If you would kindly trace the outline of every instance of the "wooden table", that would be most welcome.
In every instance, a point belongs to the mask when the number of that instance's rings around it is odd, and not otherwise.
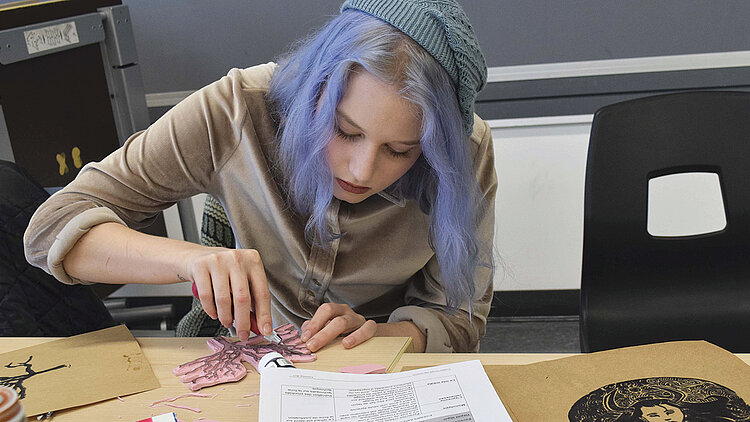
[[[547,376],[543,381],[540,371],[535,372],[532,367],[525,375],[520,373],[525,365],[578,355],[577,354],[426,354],[405,353],[396,365],[395,370],[399,371],[431,366],[454,363],[478,359],[485,366],[491,381],[494,373],[494,383],[497,389],[498,383],[503,379],[501,374],[516,374],[511,384],[505,384],[509,388],[503,394],[512,393],[501,397],[507,407],[510,403],[510,408],[517,407],[513,420],[533,421],[568,420],[567,416],[570,406],[555,406],[554,403],[560,403],[558,392],[563,391],[560,387],[565,377],[555,377],[553,373],[542,371]],[[584,387],[589,383],[583,380],[572,381],[568,378],[566,384],[575,391],[581,391],[585,394],[596,389]],[[750,364],[750,354],[736,354],[745,364]],[[574,395],[565,397],[564,402],[569,403],[570,398],[577,399],[581,396]],[[548,378],[558,378],[550,385],[545,385]],[[565,369],[561,368],[561,372],[570,375],[570,366]],[[738,362],[733,368],[743,367]],[[535,373],[538,378],[528,378]],[[519,411],[523,412],[523,416],[519,416]],[[504,366],[504,370],[500,370],[500,366]],[[518,382],[523,378],[525,382]],[[743,381],[740,385],[746,385]],[[502,390],[506,387],[498,387]]]
[[[486,353],[471,354],[469,353],[457,353],[453,354],[439,353],[430,353],[426,354],[418,353],[404,353],[398,362],[394,367],[394,372],[398,372],[406,368],[432,366],[478,359],[485,365],[521,365],[572,356],[575,354],[558,354],[548,353],[526,354]],[[750,354],[738,354],[735,355],[750,365]]]
[[[242,381],[203,388],[200,392],[216,395],[213,399],[197,397],[185,397],[173,403],[202,409],[201,413],[167,407],[149,407],[155,401],[191,392],[171,371],[178,365],[212,353],[206,344],[207,338],[137,338],[139,343],[162,388],[122,397],[122,401],[116,398],[81,407],[55,412],[52,422],[79,421],[114,421],[133,422],[153,416],[174,411],[180,420],[190,422],[202,418],[224,422],[258,420],[258,397],[242,397],[260,391],[260,376],[252,369]],[[393,371],[402,353],[412,350],[411,339],[402,337],[376,337],[350,350],[344,349],[339,342],[334,342],[318,352],[316,362],[294,364],[299,368],[338,372],[340,367],[370,363],[380,364]],[[50,341],[55,338],[0,338],[0,353],[6,352]],[[59,386],[63,388],[76,388],[73,386]],[[28,421],[36,421],[35,417]]]

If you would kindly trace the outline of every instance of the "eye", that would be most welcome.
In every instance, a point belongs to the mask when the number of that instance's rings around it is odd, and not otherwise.
[[[337,125],[335,125],[335,129],[337,136],[338,136],[343,139],[348,141],[352,141],[357,139],[362,136],[358,134],[350,134],[345,132]]]
[[[409,153],[412,150],[410,149],[402,152],[398,151],[395,150],[390,147],[386,146],[386,147],[388,154],[395,158],[404,158],[408,157]]]

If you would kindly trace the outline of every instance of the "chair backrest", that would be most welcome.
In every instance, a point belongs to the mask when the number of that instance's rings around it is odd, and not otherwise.
[[[61,283],[41,269],[31,266],[25,259],[23,244],[23,235],[34,211],[49,196],[42,187],[32,179],[26,170],[11,162],[0,160],[0,337],[9,336],[68,336],[87,332],[116,325],[100,299],[94,293],[90,285],[68,285]]]
[[[236,247],[234,236],[228,217],[221,203],[211,195],[207,195],[204,204],[204,209],[202,217],[202,226],[200,232],[200,244],[213,247],[223,247],[233,249]]]
[[[669,94],[632,100],[602,108],[594,115],[586,168],[583,259],[581,286],[581,344],[584,352],[670,340],[705,339],[733,352],[750,352],[750,185],[750,93],[712,91]],[[716,172],[720,181],[727,223],[724,229],[706,234],[681,237],[653,236],[647,232],[648,188],[649,180],[656,177],[685,172]]]
[[[229,220],[223,207],[219,201],[211,195],[207,195],[204,205],[200,235],[200,244],[207,246],[234,249],[236,246],[234,237]],[[230,335],[229,330],[218,320],[213,319],[206,314],[199,300],[194,297],[190,311],[181,318],[175,329],[175,336],[180,337],[213,337]]]

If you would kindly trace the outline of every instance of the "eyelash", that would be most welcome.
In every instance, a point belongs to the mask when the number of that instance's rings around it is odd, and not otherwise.
[[[354,135],[343,132],[343,131],[340,127],[336,126],[335,129],[337,133],[338,136],[348,141],[352,141],[359,137],[361,135]]]
[[[357,139],[362,135],[354,135],[346,133],[339,127],[335,125],[335,130],[338,136],[343,139],[350,142]],[[395,158],[406,158],[411,150],[403,152],[399,152],[394,150],[389,147],[387,147],[388,154]]]

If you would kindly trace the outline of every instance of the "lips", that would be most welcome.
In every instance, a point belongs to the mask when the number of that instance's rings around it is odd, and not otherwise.
[[[365,193],[370,190],[370,188],[356,185],[347,182],[341,179],[337,178],[336,179],[337,182],[342,189],[348,192],[356,194],[361,194]]]

